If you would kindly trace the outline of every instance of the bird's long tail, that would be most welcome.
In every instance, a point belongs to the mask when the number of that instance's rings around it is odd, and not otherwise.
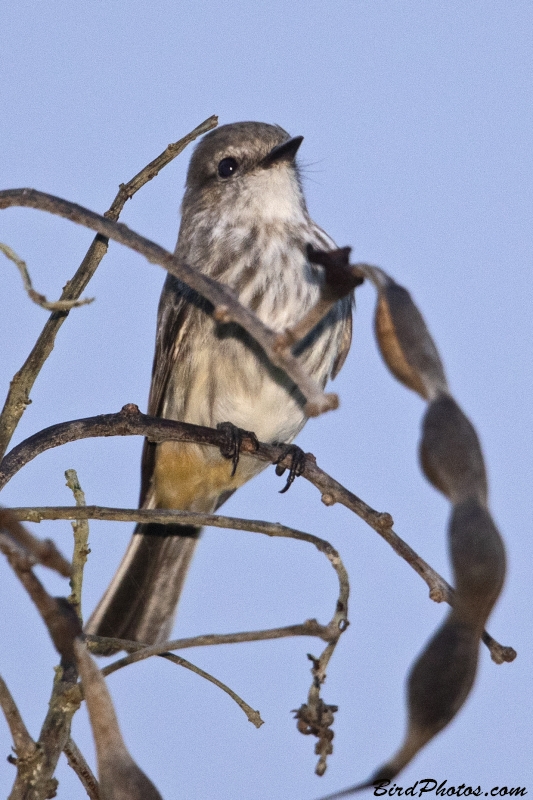
[[[177,605],[201,529],[191,526],[151,524],[138,524],[127,550],[117,571],[108,588],[86,625],[84,632],[95,635],[131,640],[151,644],[165,641],[169,637]],[[114,652],[112,648],[105,652]]]

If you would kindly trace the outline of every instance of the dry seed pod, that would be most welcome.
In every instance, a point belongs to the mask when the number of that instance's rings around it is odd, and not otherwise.
[[[488,510],[473,499],[469,499],[453,507],[449,528],[450,554],[454,570],[456,594],[454,608],[457,614],[477,627],[478,636],[482,634],[483,629],[502,588],[505,575],[505,551],[501,537]]]
[[[480,505],[473,497],[454,507],[449,526],[450,549],[455,578],[456,593],[453,607],[443,624],[432,638],[412,668],[408,681],[408,698],[409,720],[405,740],[397,754],[378,771],[366,785],[370,785],[377,780],[393,779],[423,746],[450,722],[466,700],[475,680],[480,640],[486,621],[502,588],[505,571],[505,555],[501,538],[487,509]]]
[[[375,320],[375,331],[381,353],[387,365],[396,378],[426,399],[430,399],[439,391],[446,391],[447,385],[442,363],[422,316],[406,290],[389,278],[380,285]]]
[[[87,650],[84,644],[77,640],[74,647],[94,737],[96,749],[101,800],[162,800],[160,793],[133,760],[123,741],[111,698],[104,679],[96,663]]]
[[[392,779],[409,763],[416,753],[450,722],[464,702],[474,682],[477,665],[479,642],[471,626],[460,621],[452,610],[413,666],[408,681],[408,702],[409,712],[408,727],[404,742],[397,754],[374,775],[371,782],[387,778]]]
[[[475,429],[451,396],[443,394],[430,403],[423,420],[420,453],[422,468],[429,481],[455,503],[474,496],[484,505],[487,500],[487,478],[480,445]]]

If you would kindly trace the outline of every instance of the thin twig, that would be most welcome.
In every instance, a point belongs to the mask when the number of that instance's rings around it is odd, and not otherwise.
[[[26,551],[32,555],[34,563],[38,563],[56,571],[64,577],[70,577],[71,573],[71,565],[67,560],[60,552],[54,542],[49,539],[42,540],[32,535],[11,512],[9,508],[0,508],[0,530],[4,530],[8,532],[11,539],[15,541]]]
[[[309,621],[296,632],[302,635],[318,635],[334,647],[348,624],[347,616],[349,589],[349,583],[347,573],[337,552],[328,542],[315,536],[275,523],[204,514],[200,515],[193,514],[194,525],[205,525],[256,532],[276,537],[290,538],[310,543],[326,555],[336,572],[339,583],[339,593],[333,617],[328,626],[320,626],[314,621]],[[206,637],[196,637],[184,646],[184,640],[179,641],[178,647],[226,643],[270,638],[280,638],[285,635],[294,635],[295,625],[288,628],[242,634]],[[155,655],[160,655],[177,647],[174,641],[141,648],[134,645],[133,652],[105,668],[104,674],[108,675],[117,669]],[[184,518],[175,512],[165,512],[159,519],[164,522],[179,521],[183,524]],[[87,512],[91,509],[87,507],[82,510]],[[110,509],[113,513],[119,509]],[[89,637],[91,641],[96,637]]]
[[[4,680],[0,677],[0,704],[11,733],[13,739],[14,749],[17,756],[17,760],[26,760],[34,756],[36,749],[36,745],[29,733],[20,714],[19,710]]]
[[[95,298],[87,298],[75,300],[70,300],[48,301],[44,295],[36,291],[33,287],[30,275],[25,261],[18,256],[13,249],[4,243],[0,243],[0,251],[17,266],[22,277],[24,287],[30,299],[45,310],[54,311],[63,311],[89,304],[93,302]]]
[[[277,333],[266,326],[252,311],[241,305],[233,291],[209,277],[198,272],[155,243],[131,230],[122,224],[116,223],[79,205],[33,189],[0,190],[0,209],[17,206],[33,208],[57,215],[96,231],[102,235],[134,250],[144,256],[148,261],[159,265],[211,302],[218,317],[223,316],[225,321],[233,321],[246,330],[264,351],[271,363],[286,373],[300,390],[306,401],[305,411],[308,416],[315,416],[338,407],[338,397],[334,394],[325,394],[317,383],[307,373],[298,359],[289,352],[277,352]]]
[[[102,669],[102,674],[106,676],[130,664],[155,656],[161,655],[170,650],[192,647],[260,641],[291,637],[297,635],[318,637],[327,640],[333,638],[337,641],[345,626],[338,627],[334,630],[334,626],[330,623],[326,626],[319,625],[316,620],[309,620],[301,625],[296,625],[260,631],[253,631],[231,634],[214,634],[169,641],[160,644],[147,646],[141,643],[103,637],[87,636],[88,643],[109,643],[113,645],[118,644],[125,649],[130,650],[129,654],[108,665]]]
[[[216,127],[218,123],[217,115],[212,115],[179,141],[169,144],[163,152],[147,165],[128,182],[120,185],[119,191],[109,210],[104,215],[110,219],[117,220],[127,200],[131,199],[135,193],[149,181],[156,177],[158,173],[174,159],[191,143],[201,135]]]
[[[326,641],[337,637],[337,632],[332,632],[329,625],[325,626],[321,625],[313,618],[300,624],[270,629],[223,634],[208,634],[168,641],[164,643],[154,655],[159,655],[167,650],[177,650],[207,646],[218,646],[224,644],[235,644],[249,642],[264,641],[297,636],[307,636],[320,638]],[[104,654],[105,645],[109,645],[115,653],[118,649],[133,653],[144,649],[150,645],[135,641],[85,634],[85,639],[90,650],[95,650],[99,654]],[[114,670],[107,667],[102,669],[104,675],[111,674]]]
[[[82,607],[81,602],[83,577],[84,567],[90,550],[88,547],[89,529],[88,520],[77,520],[72,522],[74,538],[74,547],[72,565],[72,576],[70,581],[71,589],[71,594],[69,600],[75,609],[81,624],[83,624]],[[77,474],[74,469],[69,469],[64,473],[67,480],[67,485],[73,493],[77,506],[82,507],[86,507],[85,495],[79,483]]]
[[[93,774],[83,755],[71,737],[70,736],[64,748],[64,752],[69,765],[77,775],[85,789],[90,800],[103,800],[101,796],[97,779]]]
[[[13,377],[0,419],[0,458],[4,454],[21,417],[30,401],[29,396],[34,383],[43,365],[53,349],[56,335],[68,315],[68,310],[53,312],[46,323],[33,348],[20,370]],[[116,221],[126,201],[146,183],[154,177],[160,169],[171,161],[192,141],[218,124],[217,116],[212,116],[176,143],[168,146],[165,151],[127,183],[121,185],[119,192],[105,216]],[[65,286],[59,302],[71,302],[77,300],[86,287],[107,251],[109,241],[98,233],[74,276]]]
[[[346,609],[349,590],[347,573],[338,553],[327,541],[313,535],[276,523],[238,518],[221,515],[182,511],[107,508],[95,506],[75,507],[11,508],[11,513],[19,519],[30,519],[35,522],[45,519],[95,519],[115,521],[157,522],[163,524],[178,523],[182,525],[209,526],[228,529],[243,530],[264,534],[273,537],[289,538],[313,544],[320,552],[324,553],[336,571],[339,583],[339,594],[338,605]]]
[[[160,656],[166,659],[193,672],[216,686],[229,695],[245,714],[250,722],[257,728],[264,724],[259,711],[255,710],[230,688],[225,684],[210,674],[183,658],[171,653],[161,653]]]

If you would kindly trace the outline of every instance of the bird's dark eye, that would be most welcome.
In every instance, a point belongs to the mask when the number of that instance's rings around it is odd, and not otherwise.
[[[218,175],[222,178],[228,178],[232,176],[237,170],[239,165],[237,161],[232,157],[228,157],[221,160],[218,165]]]

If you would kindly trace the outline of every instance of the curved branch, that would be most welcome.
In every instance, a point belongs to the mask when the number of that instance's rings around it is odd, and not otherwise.
[[[152,522],[160,524],[168,524],[193,525],[197,527],[205,526],[261,533],[273,537],[290,538],[311,543],[329,559],[337,574],[340,590],[339,602],[344,603],[348,595],[348,576],[337,551],[325,540],[310,534],[276,523],[258,520],[252,520],[221,515],[186,511],[158,509],[152,510],[111,508],[96,506],[79,506],[77,507],[45,507],[11,508],[10,512],[18,520],[37,522],[44,520],[82,520],[93,519],[113,521]]]
[[[272,537],[289,538],[313,544],[319,551],[325,554],[336,572],[339,584],[339,594],[334,617],[328,625],[315,627],[312,632],[307,628],[305,635],[318,635],[330,644],[339,638],[338,629],[341,633],[347,625],[347,611],[349,592],[349,580],[346,570],[336,549],[325,540],[310,534],[276,523],[238,518],[221,515],[172,510],[137,510],[99,507],[95,506],[80,506],[76,507],[13,508],[9,510],[15,518],[36,522],[46,519],[94,519],[116,521],[156,522],[162,524],[182,524],[240,530],[264,534]],[[150,648],[143,657],[160,654],[166,650],[175,649],[168,643]],[[125,645],[122,649],[133,649],[137,651],[138,647],[129,648]]]
[[[189,670],[208,681],[212,683],[224,692],[239,706],[246,716],[248,720],[257,728],[261,727],[264,723],[262,719],[259,711],[255,710],[228,686],[214,676],[183,658],[172,653],[161,653],[160,656],[172,662]]]
[[[101,235],[130,248],[144,256],[148,261],[159,265],[211,302],[218,318],[237,323],[248,332],[264,351],[272,364],[284,371],[298,387],[307,401],[305,411],[308,416],[315,416],[338,407],[338,397],[334,394],[324,394],[317,383],[303,369],[298,359],[287,351],[279,352],[277,334],[258,319],[256,315],[239,303],[234,293],[227,287],[189,267],[163,248],[125,226],[69,201],[32,189],[0,190],[0,209],[11,207],[28,207],[49,212],[96,231]]]
[[[54,311],[63,311],[89,304],[93,302],[95,298],[89,298],[69,300],[48,301],[44,295],[34,289],[30,275],[25,261],[17,255],[13,249],[4,243],[0,242],[0,251],[10,260],[16,265],[22,277],[24,288],[30,299],[45,310]]]

